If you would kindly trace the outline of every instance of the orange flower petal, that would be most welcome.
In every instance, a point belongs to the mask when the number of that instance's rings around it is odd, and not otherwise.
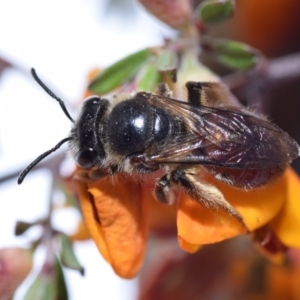
[[[229,215],[222,211],[212,211],[202,207],[201,205],[184,195],[183,194],[179,202],[177,219],[178,235],[187,242],[193,244],[205,244],[212,243],[236,236],[245,232],[244,228],[234,219]],[[233,188],[220,182],[208,175],[206,180],[220,189],[226,199],[243,217],[245,223],[251,231],[262,226],[271,220],[279,211],[286,200],[287,178],[286,174],[275,182],[262,188],[248,191]]]
[[[276,216],[287,200],[287,194],[288,180],[286,173],[274,182],[264,187],[247,191],[233,188],[224,184],[215,183],[224,195],[225,199],[242,215],[246,224],[251,231],[263,226]]]
[[[76,230],[70,237],[71,240],[74,241],[82,241],[86,240],[91,239],[91,236],[89,231],[88,230],[86,225],[83,220],[81,220],[78,225]]]
[[[126,181],[122,175],[117,175],[113,184],[110,178],[88,183],[79,182],[79,192],[83,214],[85,218],[86,224],[99,250],[103,256],[112,266],[115,272],[120,276],[124,278],[131,278],[135,276],[139,270],[144,257],[148,227],[146,215],[147,201],[142,201],[140,184],[130,181]]]
[[[286,189],[287,198],[286,202],[283,208],[270,224],[270,225],[282,243],[289,247],[293,247],[300,248],[300,191],[300,180],[297,174],[293,170],[292,168],[288,168],[285,174],[287,182],[287,191]]]
[[[199,245],[191,244],[187,242],[179,236],[178,237],[178,242],[181,248],[187,252],[192,253],[193,253],[197,252],[200,248],[201,246]]]
[[[100,223],[97,222],[96,218],[98,218],[98,214],[94,207],[93,202],[94,204],[94,199],[92,195],[88,191],[88,187],[87,183],[79,181],[78,184],[78,189],[79,197],[83,214],[85,219],[86,224],[90,233],[98,248],[104,258],[107,262],[112,263],[102,234],[101,227]]]
[[[190,244],[199,245],[218,242],[230,237],[244,233],[245,229],[233,218],[224,212],[222,211],[211,211],[203,207],[198,203],[192,200],[187,195],[183,195],[179,202],[177,218],[178,236]]]

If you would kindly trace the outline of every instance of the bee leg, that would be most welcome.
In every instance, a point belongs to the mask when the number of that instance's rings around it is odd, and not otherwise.
[[[193,105],[195,106],[199,106],[203,105],[203,95],[204,97],[203,88],[205,87],[209,87],[209,84],[205,82],[200,82],[188,81],[185,86],[186,86],[188,94],[188,102]]]
[[[155,93],[158,95],[168,97],[172,97],[172,91],[171,91],[166,83],[161,83],[157,85]]]
[[[227,105],[231,103],[232,97],[227,87],[223,84],[219,82],[198,82],[190,81],[186,83],[188,95],[188,102],[194,106],[198,106],[198,107],[202,105],[207,106],[217,106],[223,104],[227,104]]]
[[[174,181],[180,183],[180,184],[185,192],[187,194],[193,199],[203,206],[211,210],[222,210],[226,212],[234,218],[249,232],[249,230],[243,220],[243,218],[237,210],[228,203],[219,189],[212,185],[199,181],[199,179],[193,171],[185,170],[176,170],[172,172],[172,177]]]
[[[180,185],[186,194],[187,194],[194,200],[198,202],[202,206],[211,210],[222,210],[228,213],[234,218],[249,232],[248,228],[244,222],[242,217],[239,212],[234,209],[225,199],[223,195],[215,186],[205,183],[200,182],[198,178],[195,175],[197,174],[192,170],[186,169],[184,170],[180,169],[176,169],[170,173],[163,176],[156,184],[155,195],[158,201],[163,203],[172,204],[176,199],[176,193],[174,192],[176,185]]]
[[[155,187],[154,194],[155,198],[161,203],[170,205],[174,203],[176,201],[178,194],[178,190],[176,184],[175,185],[172,179],[171,174],[168,173],[158,180]]]

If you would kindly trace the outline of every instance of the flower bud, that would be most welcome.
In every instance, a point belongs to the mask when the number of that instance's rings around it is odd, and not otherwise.
[[[168,0],[139,0],[140,3],[152,14],[160,20],[170,26],[174,28],[178,29],[182,27],[187,24],[190,18],[192,9],[190,0],[174,0],[172,1]]]
[[[2,248],[0,251],[0,300],[11,299],[15,291],[18,287],[28,275],[32,267],[32,255],[28,250],[20,248]]]

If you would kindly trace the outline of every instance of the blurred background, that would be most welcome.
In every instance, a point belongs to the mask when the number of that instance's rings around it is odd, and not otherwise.
[[[75,104],[81,101],[86,86],[88,73],[94,68],[102,68],[130,53],[146,47],[160,44],[165,36],[172,36],[172,31],[145,12],[143,8],[134,1],[129,1],[124,10],[121,5],[115,5],[106,1],[91,1],[72,0],[68,1],[0,1],[0,58],[17,66],[18,69],[8,68],[1,74],[0,83],[0,177],[22,169],[43,152],[51,148],[60,140],[68,135],[71,125],[69,120],[65,117],[56,101],[48,96],[31,77],[30,68],[34,67],[41,78],[54,92],[66,102],[71,114],[76,116]],[[21,186],[17,186],[17,177],[0,185],[0,248],[14,245],[25,246],[28,238],[14,237],[14,228],[16,220],[32,221],[45,215],[51,187],[49,174],[45,171],[41,170],[32,173]],[[105,263],[92,240],[75,246],[80,262],[87,267],[85,278],[75,271],[67,271],[66,278],[70,293],[70,299],[85,299],[87,295],[108,295],[110,299],[134,299],[136,281],[123,280],[116,276],[109,265]],[[54,216],[53,223],[70,233],[75,230],[79,217],[75,210],[69,209],[59,216]],[[24,289],[20,288],[15,299],[23,299]],[[35,237],[40,233],[33,230],[28,233],[27,237]],[[42,260],[43,254],[41,250],[36,259]],[[69,170],[73,167],[71,159],[70,165],[65,169]],[[33,274],[24,285],[33,280]],[[64,154],[67,147],[65,146],[61,150]],[[38,273],[36,268],[33,273]]]
[[[8,175],[21,170],[40,154],[51,148],[59,141],[69,135],[70,123],[61,110],[58,104],[45,93],[30,76],[30,68],[34,67],[42,80],[60,97],[64,100],[72,115],[76,115],[78,107],[77,103],[82,99],[87,83],[87,75],[94,68],[104,68],[120,58],[140,49],[161,44],[165,38],[175,38],[176,31],[154,18],[136,0],[121,1],[73,0],[55,1],[1,0],[0,5],[0,82],[0,177],[4,178]],[[282,1],[238,0],[236,17],[225,23],[211,28],[211,34],[220,37],[226,37],[245,42],[261,51],[268,57],[274,58],[300,51],[300,4],[298,0]],[[50,175],[46,170],[38,170],[30,173],[21,186],[17,186],[17,178],[6,180],[0,184],[0,248],[11,246],[25,246],[28,239],[38,236],[38,229],[30,230],[25,237],[14,237],[14,228],[16,220],[32,221],[46,214],[49,195],[51,190]],[[129,300],[137,297],[138,280],[122,280],[114,274],[111,268],[102,258],[92,240],[75,245],[75,250],[81,263],[87,271],[83,278],[75,271],[66,270],[66,278],[71,300],[84,299],[93,295],[93,299]],[[299,80],[293,80],[290,84],[280,87],[268,108],[267,113],[275,122],[299,141],[300,137],[300,87]],[[78,212],[70,208],[53,216],[54,225],[71,234],[75,231],[79,216]],[[19,289],[14,299],[23,299],[23,295],[39,269],[39,263]],[[228,75],[232,70],[221,68],[208,60],[207,64],[222,76]],[[72,160],[67,159],[61,170],[69,175],[74,167]],[[34,258],[38,263],[43,260],[43,251],[39,250]],[[62,196],[58,192],[54,195],[58,204]],[[202,253],[204,260],[211,258],[207,252]],[[299,169],[300,164],[298,159],[294,166]],[[60,151],[63,153],[67,150],[65,144]],[[241,245],[241,252],[246,249]]]

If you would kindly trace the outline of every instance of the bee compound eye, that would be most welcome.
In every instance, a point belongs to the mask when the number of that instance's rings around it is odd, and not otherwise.
[[[85,148],[78,153],[75,159],[76,162],[78,166],[84,169],[87,169],[92,167],[95,165],[97,158],[97,154],[95,150],[91,148]]]

